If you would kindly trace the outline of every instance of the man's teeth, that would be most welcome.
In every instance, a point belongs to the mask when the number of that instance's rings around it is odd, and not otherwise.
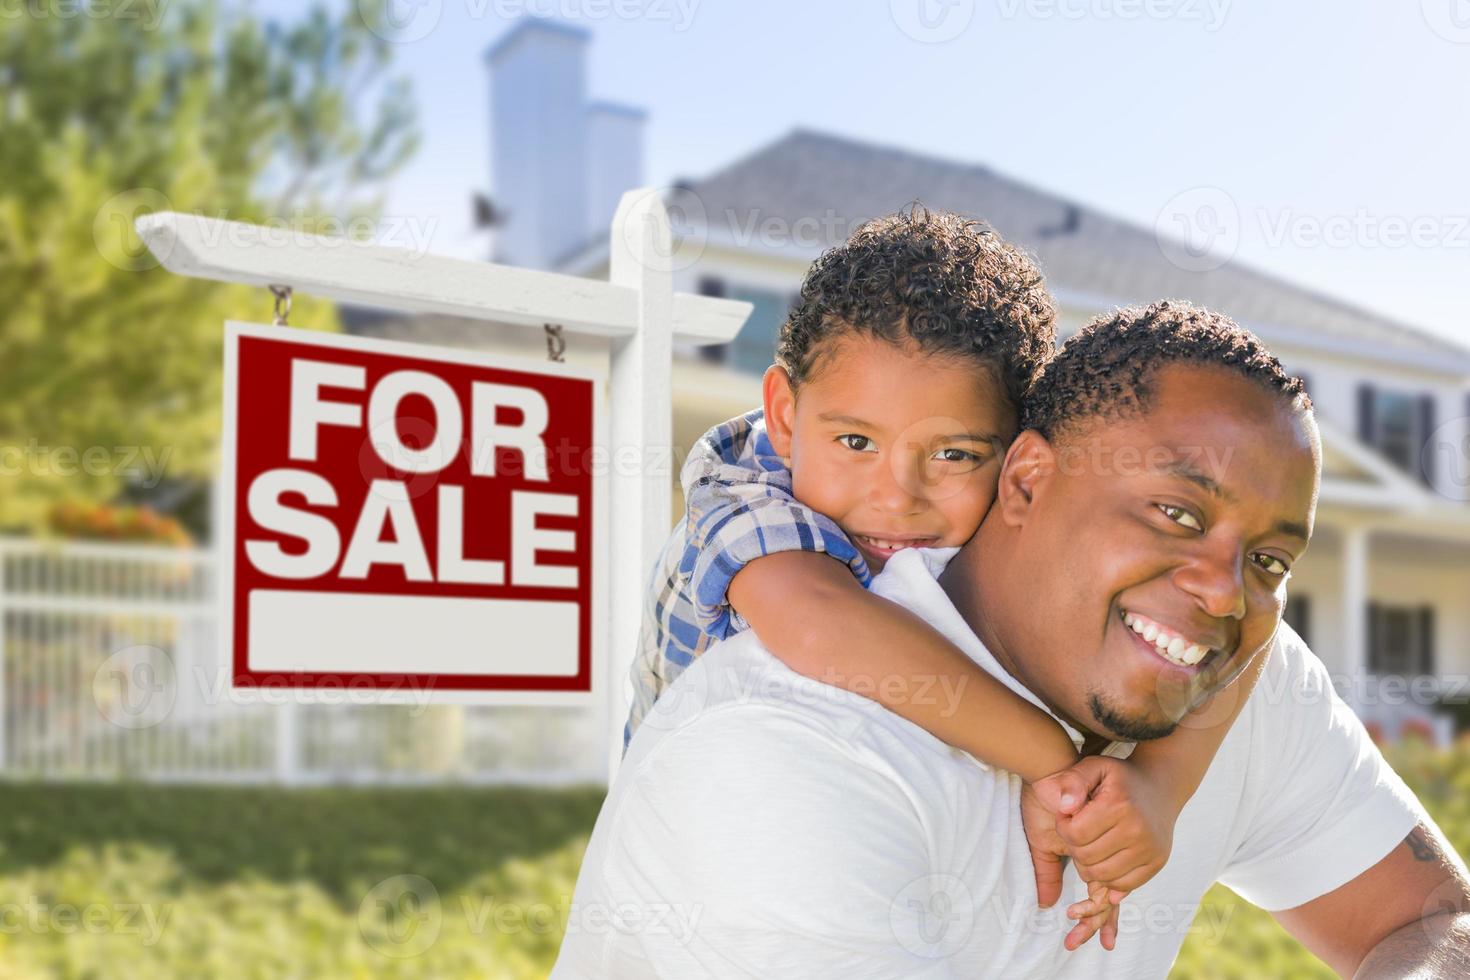
[[[1124,622],[1147,641],[1154,644],[1160,654],[1172,662],[1182,666],[1192,666],[1197,664],[1210,652],[1210,648],[1197,643],[1191,643],[1180,637],[1170,633],[1157,624],[1125,612]]]

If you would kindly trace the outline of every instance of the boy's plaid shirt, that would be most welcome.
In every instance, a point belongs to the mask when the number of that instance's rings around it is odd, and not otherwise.
[[[847,564],[865,588],[872,578],[861,554],[833,520],[801,504],[792,495],[791,473],[770,444],[761,409],[716,425],[698,440],[680,472],[687,510],[662,550],[647,591],[637,656],[632,671],[633,702],[624,732],[625,747],[664,689],[714,642],[749,627],[725,598],[731,578],[748,562],[763,555],[790,550],[822,551]]]

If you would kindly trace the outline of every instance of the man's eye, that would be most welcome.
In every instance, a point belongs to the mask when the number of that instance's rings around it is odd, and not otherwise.
[[[936,452],[933,458],[943,462],[964,463],[978,463],[980,458],[977,453],[955,448],[945,448]]]
[[[1252,556],[1252,560],[1265,571],[1274,576],[1284,576],[1290,570],[1288,564],[1275,556],[1263,553],[1257,553]]]
[[[1181,525],[1194,530],[1203,530],[1203,526],[1193,513],[1184,508],[1172,505],[1158,504],[1158,508],[1170,519]]]
[[[877,451],[871,439],[865,436],[854,434],[845,434],[838,437],[838,441],[845,445],[849,449],[859,452]]]

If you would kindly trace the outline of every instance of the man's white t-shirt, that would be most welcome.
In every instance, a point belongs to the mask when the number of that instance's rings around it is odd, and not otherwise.
[[[1123,902],[1118,947],[1109,954],[1095,938],[1075,953],[1064,950],[1066,898],[1051,910],[1037,909],[1032,867],[1018,810],[1020,780],[944,743],[867,698],[801,677],[776,660],[749,630],[712,648],[671,686],[636,734],[599,816],[579,877],[554,978],[715,977],[859,980],[901,978],[1164,978],[1191,927],[1202,895],[1217,879],[1268,911],[1295,907],[1348,882],[1387,855],[1425,815],[1417,801],[1382,759],[1352,712],[1336,697],[1321,661],[1284,624],[1261,681],[1176,826],[1172,856],[1163,871]],[[887,563],[873,590],[913,610],[1018,694],[1041,704],[993,660],[935,580],[956,549],[902,551]],[[1086,893],[1069,866],[1066,895]]]

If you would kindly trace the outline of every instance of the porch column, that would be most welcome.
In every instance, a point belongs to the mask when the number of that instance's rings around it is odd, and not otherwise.
[[[1343,662],[1348,682],[1348,702],[1355,710],[1359,710],[1364,681],[1368,672],[1367,610],[1368,606],[1368,558],[1369,530],[1363,525],[1348,525],[1343,528],[1342,565],[1342,596],[1344,623],[1344,639]]]

